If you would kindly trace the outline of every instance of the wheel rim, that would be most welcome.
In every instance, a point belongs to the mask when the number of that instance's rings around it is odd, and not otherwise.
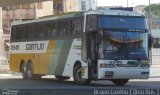
[[[82,68],[78,68],[80,69],[77,69],[76,76],[77,81],[81,81],[85,79],[82,79]]]
[[[30,68],[27,70],[27,76],[30,80],[32,77],[32,72]]]
[[[23,64],[22,71],[22,76],[25,77],[26,77],[26,68]]]

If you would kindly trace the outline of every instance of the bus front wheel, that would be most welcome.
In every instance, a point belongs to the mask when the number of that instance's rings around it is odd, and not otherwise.
[[[73,72],[73,76],[75,83],[82,85],[89,84],[91,81],[87,79],[83,79],[82,76],[82,68],[80,64],[79,64],[75,66],[74,67]]]
[[[121,86],[126,84],[129,80],[130,79],[115,79],[111,81],[113,82],[111,83],[114,83],[116,85]]]

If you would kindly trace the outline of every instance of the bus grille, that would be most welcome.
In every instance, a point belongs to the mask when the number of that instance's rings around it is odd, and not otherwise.
[[[136,64],[116,64],[117,67],[138,67],[140,65]]]

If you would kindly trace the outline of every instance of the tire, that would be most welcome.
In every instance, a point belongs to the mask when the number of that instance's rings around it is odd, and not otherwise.
[[[90,83],[91,81],[87,79],[82,79],[82,70],[81,72],[82,68],[81,65],[76,65],[75,67],[74,65],[73,74],[74,82],[81,85],[85,85]]]
[[[27,79],[27,68],[25,64],[22,64],[20,70],[21,68],[21,71],[23,79]]]
[[[27,79],[33,79],[33,73],[32,66],[33,65],[29,64],[27,66]]]
[[[66,80],[71,78],[69,77],[59,76],[55,75],[56,79],[61,80]]]
[[[126,84],[129,80],[130,79],[114,79],[116,80],[112,80],[112,84],[113,83],[118,86],[122,86]]]
[[[27,79],[31,80],[34,79],[34,80],[37,79],[41,79],[41,77],[42,75],[37,74],[33,74],[33,71],[32,64],[28,64],[27,67],[27,71],[26,76],[27,74]]]

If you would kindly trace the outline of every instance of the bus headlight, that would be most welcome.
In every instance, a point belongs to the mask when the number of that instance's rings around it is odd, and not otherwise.
[[[148,64],[142,64],[141,63],[140,68],[150,68],[150,65]]]
[[[113,64],[100,64],[100,68],[115,68],[115,65]]]

